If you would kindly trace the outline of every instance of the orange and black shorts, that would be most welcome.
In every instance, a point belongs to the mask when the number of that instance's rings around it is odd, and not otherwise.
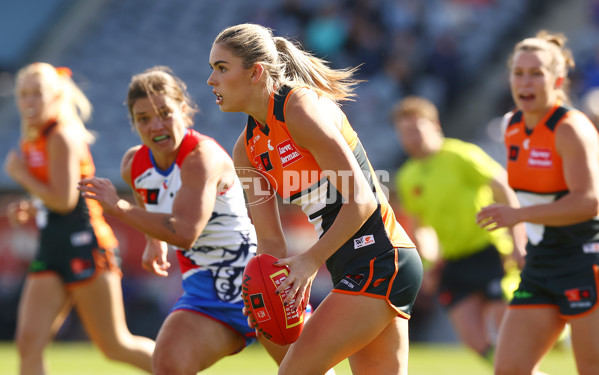
[[[546,270],[532,270],[527,263],[521,274],[521,281],[510,304],[510,308],[517,308],[554,307],[558,308],[561,315],[565,317],[574,317],[588,313],[597,306],[599,277],[599,262],[588,263],[575,270],[563,273],[546,276],[540,275]]]
[[[92,228],[78,228],[74,229],[64,228],[58,228],[52,224],[41,230],[40,246],[37,253],[29,267],[29,272],[33,274],[40,274],[46,272],[53,272],[59,275],[67,286],[75,286],[80,282],[90,279],[99,273],[106,270],[120,273],[120,259],[118,253],[118,248],[112,249],[100,249]]]

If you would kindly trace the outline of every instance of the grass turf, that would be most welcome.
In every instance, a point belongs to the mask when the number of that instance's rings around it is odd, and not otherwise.
[[[481,375],[492,374],[491,367],[476,356],[459,345],[447,345],[412,343],[410,350],[409,375]],[[47,362],[49,374],[70,375],[140,375],[144,373],[128,365],[107,360],[103,357],[101,353],[88,342],[58,342],[51,345],[46,351],[45,355]],[[255,375],[276,374],[277,367],[260,345],[253,345],[236,355],[226,358],[202,373],[208,375]],[[552,350],[542,363],[541,370],[553,374],[576,374],[572,351],[567,348]],[[16,348],[12,342],[1,342],[0,347],[0,375],[12,375],[18,373],[18,362]],[[347,359],[335,367],[337,375],[347,375],[351,374]]]

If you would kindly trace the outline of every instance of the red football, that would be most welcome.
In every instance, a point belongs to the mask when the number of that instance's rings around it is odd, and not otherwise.
[[[283,305],[283,301],[287,295],[289,288],[278,295],[275,294],[277,287],[289,275],[289,269],[285,267],[278,267],[273,264],[277,258],[267,254],[260,254],[250,260],[244,270],[243,280],[242,295],[246,309],[250,311],[256,325],[257,331],[273,342],[280,345],[291,344],[297,340],[302,330],[304,324],[305,312],[304,308],[300,307],[297,312]]]

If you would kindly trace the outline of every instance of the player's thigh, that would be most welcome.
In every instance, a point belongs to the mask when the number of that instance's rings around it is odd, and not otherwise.
[[[375,298],[337,293],[330,293],[316,309],[305,325],[299,339],[291,347],[282,364],[283,372],[291,374],[300,368],[304,371],[299,373],[315,373],[319,371],[324,372],[346,358],[362,349],[382,332],[398,314],[384,300]]]
[[[592,312],[579,318],[570,320],[572,345],[579,372],[582,374],[599,374],[599,309],[595,308]]]
[[[349,357],[349,361],[353,374],[407,374],[409,343],[408,320],[396,316],[389,324],[378,336],[363,348]]]
[[[532,369],[552,346],[559,337],[565,325],[565,321],[560,316],[557,308],[548,307],[544,308],[517,308],[508,309],[501,324],[495,356],[495,365],[505,368]]]
[[[192,311],[178,310],[168,315],[159,332],[156,340],[155,359],[183,361],[189,363],[197,364],[198,368],[204,368],[214,363],[225,356],[233,354],[245,347],[245,339],[236,331],[213,319]]]
[[[55,333],[63,322],[67,314],[70,307],[68,303],[68,297],[61,279],[57,274],[47,272],[43,274],[29,275],[26,279],[19,303],[17,325],[17,341],[25,340],[31,343],[31,340],[41,340],[45,342]]]
[[[119,274],[115,272],[105,271],[69,290],[80,318],[86,330],[90,337],[96,344],[107,350],[107,346],[116,345],[124,337],[130,335],[126,322],[122,295],[121,278]]]
[[[272,342],[265,337],[261,336],[256,339],[265,349],[277,364],[281,363],[288,350],[290,345],[279,345]]]

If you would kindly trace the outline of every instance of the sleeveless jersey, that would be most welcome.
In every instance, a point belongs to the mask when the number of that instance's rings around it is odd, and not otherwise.
[[[579,111],[569,106],[557,103],[535,127],[532,131],[525,127],[522,111],[517,111],[507,114],[504,119],[506,126],[504,135],[507,154],[507,168],[509,184],[517,193],[521,206],[527,206],[548,203],[559,199],[569,192],[563,173],[562,160],[555,147],[555,132],[565,118],[572,116],[577,116],[577,121],[589,121],[587,117]],[[599,238],[599,216],[590,220],[572,225],[555,227],[532,223],[526,223],[529,244],[528,249],[533,255],[542,249],[543,256],[558,255],[563,255],[564,247],[574,249],[579,252],[588,243]]]
[[[336,218],[343,202],[342,196],[323,174],[312,154],[307,150],[297,145],[292,138],[285,121],[285,106],[290,95],[295,89],[283,87],[279,92],[272,94],[269,101],[267,123],[261,126],[250,115],[245,129],[246,139],[246,153],[251,164],[261,172],[285,202],[299,205],[320,236],[326,232]],[[396,219],[394,213],[382,191],[369,162],[365,151],[355,132],[344,114],[343,124],[340,130],[377,197],[380,205],[380,213],[389,242],[395,247],[415,247]],[[369,239],[365,237],[353,240],[368,243]],[[356,246],[362,246],[359,242]]]
[[[78,203],[73,211],[67,214],[63,214],[55,213],[43,206],[40,201],[36,201],[36,206],[38,209],[36,220],[38,227],[43,231],[47,226],[50,221],[57,222],[77,222],[81,228],[91,226],[97,239],[98,246],[103,249],[113,249],[118,246],[118,242],[111,229],[104,219],[101,205],[95,200],[79,197]],[[48,138],[52,132],[62,125],[55,121],[50,121],[42,130],[37,138],[33,140],[25,140],[21,142],[20,147],[26,163],[28,171],[39,180],[46,183],[48,182],[48,157],[47,142]],[[87,152],[80,161],[80,177],[84,178],[93,176],[95,172],[95,165],[88,147]],[[82,238],[79,242],[89,240],[81,233]]]
[[[220,300],[234,302],[241,301],[241,277],[248,260],[255,255],[257,242],[254,228],[248,216],[241,184],[237,178],[234,184],[226,191],[217,196],[212,214],[204,229],[191,248],[187,250],[176,249],[183,280],[202,270],[210,271],[215,281],[215,287]],[[144,145],[135,153],[131,168],[132,186],[142,199],[148,212],[172,213],[172,204],[181,184],[181,167],[186,157],[202,142],[216,142],[211,138],[203,135],[192,129],[188,129],[185,135],[175,162],[166,170],[162,170],[157,167],[150,149]]]

